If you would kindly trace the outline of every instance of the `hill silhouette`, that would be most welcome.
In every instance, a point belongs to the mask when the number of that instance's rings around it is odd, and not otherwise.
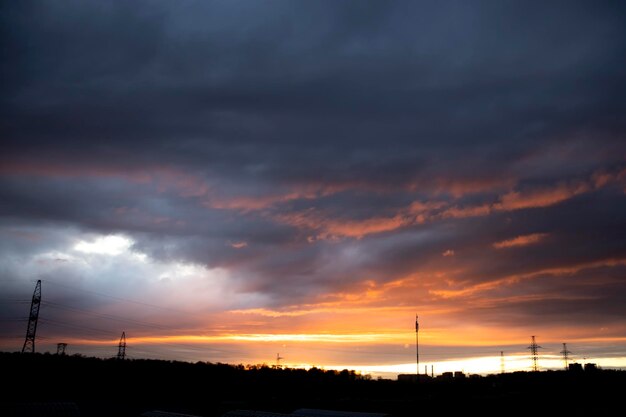
[[[309,370],[271,367],[265,365],[251,366],[154,360],[122,360],[43,354],[0,353],[0,367],[5,382],[0,403],[0,414],[5,415],[17,405],[37,403],[75,403],[83,416],[137,416],[146,411],[159,409],[210,417],[236,409],[260,410],[287,413],[299,408],[314,408],[386,413],[400,417],[428,413],[452,414],[474,412],[484,416],[527,413],[565,415],[610,415],[621,406],[621,396],[626,383],[626,371],[567,372],[563,371],[524,372],[449,380],[425,380],[417,382],[375,380],[348,370],[338,371],[313,368]]]

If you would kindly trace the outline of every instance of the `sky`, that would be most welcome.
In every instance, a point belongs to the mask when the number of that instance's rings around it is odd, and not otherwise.
[[[499,372],[502,351],[506,370],[531,369],[528,348],[532,334],[541,346],[540,366],[559,368],[563,342],[578,362],[593,361],[604,367],[626,367],[626,7],[621,1],[546,1],[534,4],[522,1],[163,1],[107,2],[83,0],[2,2],[0,9],[0,320],[0,350],[21,350],[34,285],[42,279],[42,298],[35,350],[55,352],[57,342],[68,343],[67,353],[114,357],[122,331],[127,335],[129,357],[236,363],[277,363],[292,366],[346,367],[380,375],[415,372],[415,314],[419,315],[420,366],[434,365],[434,371]]]

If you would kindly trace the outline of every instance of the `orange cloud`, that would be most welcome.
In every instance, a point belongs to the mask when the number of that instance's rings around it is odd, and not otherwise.
[[[331,219],[325,218],[319,213],[313,210],[308,210],[303,212],[295,213],[281,214],[273,217],[280,222],[300,228],[311,229],[319,232],[308,240],[312,241],[322,239],[326,239],[330,240],[345,237],[349,237],[360,239],[366,235],[380,233],[394,230],[413,223],[411,219],[399,214],[392,217],[377,217],[361,220],[355,220]]]
[[[489,205],[482,205],[478,206],[474,206],[464,207],[460,208],[455,206],[447,209],[440,213],[439,217],[444,219],[451,218],[459,218],[476,217],[485,216],[491,213],[492,209]]]
[[[455,298],[471,296],[476,294],[494,290],[500,287],[513,285],[521,281],[547,275],[555,276],[568,275],[574,274],[584,270],[607,266],[612,267],[622,265],[626,265],[626,259],[608,259],[587,263],[585,263],[564,267],[547,268],[523,274],[517,274],[490,281],[472,285],[457,289],[437,289],[428,291],[432,294],[444,298]]]
[[[288,189],[274,194],[251,196],[246,195],[230,196],[212,196],[203,203],[208,208],[232,210],[238,210],[244,212],[248,212],[259,211],[270,208],[278,204],[299,200],[313,200],[341,192],[349,188],[349,186],[344,184],[331,185],[315,184],[297,186],[297,189]]]
[[[578,195],[591,191],[592,187],[586,181],[573,184],[561,184],[555,187],[536,189],[528,191],[513,191],[506,194],[501,197],[500,202],[494,205],[494,209],[508,211],[520,209],[546,207],[554,205]]]
[[[410,214],[426,214],[442,208],[447,206],[447,203],[443,201],[429,201],[425,202],[419,201],[415,201],[411,203],[406,211]]]
[[[157,185],[159,191],[163,192],[172,189],[178,191],[178,194],[183,197],[201,197],[206,195],[210,192],[210,187],[203,178],[198,176],[167,167],[160,167],[150,172],[150,180]]]
[[[446,209],[447,203],[440,201],[431,201],[427,202],[415,201],[405,208],[399,210],[393,217],[376,217],[360,220],[355,220],[328,218],[312,209],[297,213],[291,213],[274,216],[274,220],[300,228],[318,230],[317,234],[308,240],[313,241],[321,239],[331,240],[346,237],[360,239],[367,235],[381,233],[437,220],[443,218],[460,218],[488,215],[492,209],[487,205],[460,208],[455,206]]]
[[[136,184],[153,184],[159,192],[175,189],[181,197],[195,197],[207,195],[210,188],[202,178],[172,167],[155,165],[138,169],[130,167],[107,165],[88,165],[55,163],[17,162],[11,161],[7,163],[0,164],[0,175],[17,175],[70,178],[120,178]]]
[[[514,238],[494,243],[493,248],[500,249],[521,246],[525,246],[538,243],[549,235],[546,233],[536,233],[533,234],[518,236]]]
[[[515,182],[514,178],[503,178],[493,177],[495,178],[471,179],[444,179],[442,178],[434,180],[435,187],[434,191],[438,194],[449,194],[456,198],[459,198],[471,194],[487,192],[493,192],[499,190],[506,189],[514,186]],[[420,186],[415,185],[414,189],[423,189],[429,185],[427,184],[423,184]]]
[[[353,237],[359,239],[366,235],[380,233],[395,230],[407,225],[411,224],[411,220],[399,215],[387,218],[386,217],[372,218],[360,221],[330,221],[325,223],[325,234],[331,236],[338,236]]]
[[[215,209],[236,210],[244,212],[251,212],[265,209],[277,204],[302,199],[312,199],[316,197],[314,194],[300,193],[294,193],[296,192],[282,195],[256,196],[245,196],[212,198],[203,203],[206,207]]]
[[[338,239],[344,237],[361,238],[367,235],[391,231],[401,228],[444,219],[457,219],[486,216],[498,211],[510,211],[522,209],[548,207],[567,200],[579,195],[621,180],[626,170],[616,173],[595,173],[587,180],[568,183],[562,183],[552,186],[513,191],[501,195],[496,203],[467,206],[454,205],[448,202],[439,200],[425,201],[414,201],[408,206],[401,208],[392,217],[377,217],[361,220],[348,220],[324,217],[323,213],[312,210],[296,213],[281,214],[273,217],[276,221],[304,229],[318,230],[317,235],[309,237],[310,242],[320,239]],[[246,209],[260,209],[282,201],[300,198],[316,199],[319,194],[313,193],[296,194],[251,201],[243,200],[236,204],[224,207]],[[521,237],[511,242],[501,242],[494,245],[498,248],[517,246],[535,243],[546,236],[539,235],[533,236]],[[503,185],[509,182],[496,183]]]

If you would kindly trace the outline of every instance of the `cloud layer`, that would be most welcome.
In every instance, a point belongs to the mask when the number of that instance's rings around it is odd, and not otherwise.
[[[556,338],[616,338],[625,332],[626,196],[626,75],[626,10],[617,2],[548,2],[534,7],[522,2],[334,2],[135,2],[131,4],[40,1],[2,4],[0,131],[0,262],[3,290],[9,300],[28,298],[34,280],[40,278],[92,293],[58,295],[55,303],[105,314],[121,313],[164,324],[162,328],[136,327],[140,334],[359,333],[403,332],[415,310],[430,318],[434,343],[456,343],[452,335],[484,335],[485,343],[516,341],[542,327]],[[130,303],[128,299],[188,312],[185,318]],[[108,239],[129,243],[102,253],[89,251]],[[22,315],[24,306],[8,304],[5,316]],[[116,334],[118,326],[105,319],[97,327]],[[57,311],[59,323],[77,311]]]

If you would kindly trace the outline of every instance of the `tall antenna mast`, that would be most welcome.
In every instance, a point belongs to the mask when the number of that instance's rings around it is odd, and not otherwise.
[[[277,353],[276,358],[276,366],[279,367],[280,367],[280,360],[284,359],[285,358],[281,357],[279,353]]]
[[[542,348],[541,346],[537,345],[535,340],[535,336],[531,336],[532,341],[531,345],[527,348],[531,350],[531,356],[533,364],[533,371],[536,372],[538,371],[538,349]]]
[[[125,332],[123,332],[120,339],[118,346],[118,348],[117,359],[122,360],[126,359],[125,358],[126,345],[126,341]]]
[[[40,305],[41,303],[41,280],[38,280],[32,298],[30,311],[25,340],[22,350],[22,353],[35,353],[35,338],[37,326]]]
[[[416,314],[415,324],[416,344],[416,372],[418,376],[419,374],[419,343],[418,336],[419,328],[418,319],[418,315]]]
[[[572,352],[567,349],[567,344],[565,343],[563,343],[563,350],[560,352],[563,356],[564,366],[565,370],[568,370],[568,366],[569,356]]]

